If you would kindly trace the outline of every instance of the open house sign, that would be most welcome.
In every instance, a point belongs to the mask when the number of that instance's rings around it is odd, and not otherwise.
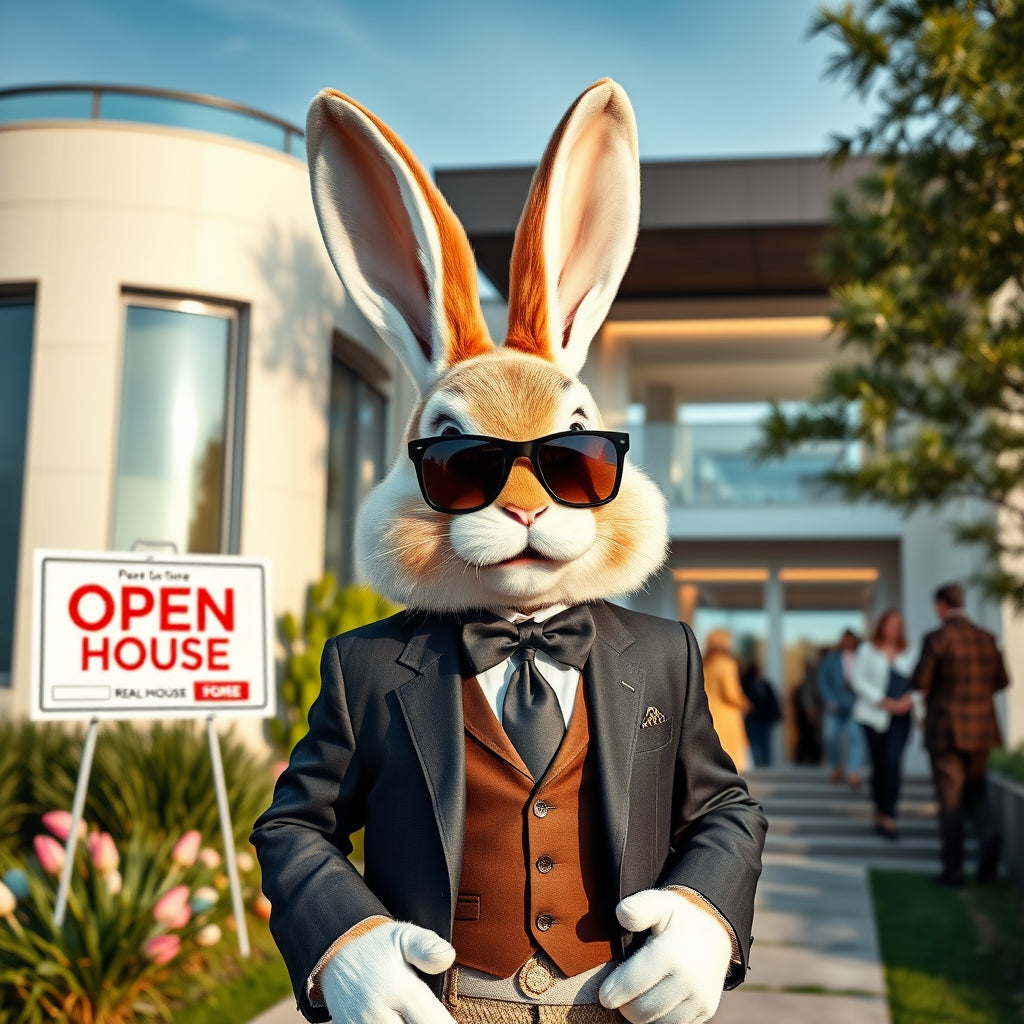
[[[204,717],[214,713],[269,716],[275,712],[271,643],[269,566],[266,560],[248,558],[36,551],[32,718],[37,719]]]

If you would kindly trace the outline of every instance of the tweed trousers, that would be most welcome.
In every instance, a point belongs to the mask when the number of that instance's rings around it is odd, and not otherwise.
[[[625,1024],[626,1020],[617,1010],[610,1010],[597,1003],[588,1003],[564,1005],[554,1004],[538,1004],[500,999],[463,996],[458,991],[458,966],[447,972],[443,997],[444,1006],[458,1024]]]

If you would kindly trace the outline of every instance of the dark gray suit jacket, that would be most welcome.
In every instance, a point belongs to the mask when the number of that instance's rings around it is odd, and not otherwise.
[[[258,820],[252,837],[263,870],[263,888],[272,905],[271,928],[289,969],[300,1010],[311,1020],[328,1020],[327,1011],[309,1006],[305,981],[326,949],[351,926],[374,913],[412,921],[450,940],[461,866],[465,808],[465,760],[462,712],[459,625],[454,617],[405,612],[329,640],[322,656],[322,690],[309,715],[309,734],[295,747],[269,810]],[[600,781],[614,900],[653,886],[684,885],[704,895],[728,920],[738,940],[742,963],[731,968],[726,987],[738,985],[746,971],[755,890],[767,822],[719,742],[707,707],[699,652],[690,627],[600,602],[592,607],[597,639],[583,672],[600,761]],[[365,825],[365,878],[348,861],[351,833]],[[640,729],[647,708],[659,709],[667,721]],[[624,957],[645,936],[621,935]],[[426,980],[439,992],[440,977]]]

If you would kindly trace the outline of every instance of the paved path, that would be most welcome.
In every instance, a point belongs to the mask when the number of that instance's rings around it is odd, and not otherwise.
[[[854,1024],[890,1024],[866,868],[856,863],[836,860],[767,854],[757,897],[753,931],[755,938],[747,982],[735,991],[725,993],[714,1024]],[[290,998],[253,1020],[250,1024],[295,1024],[302,1020]]]

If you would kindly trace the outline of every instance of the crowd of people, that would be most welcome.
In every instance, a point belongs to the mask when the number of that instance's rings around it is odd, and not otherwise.
[[[849,630],[811,667],[792,696],[797,735],[793,759],[800,763],[820,763],[823,755],[830,768],[829,781],[858,789],[868,771],[876,832],[890,840],[899,839],[897,817],[904,752],[915,723],[922,727],[938,799],[942,870],[935,881],[955,887],[964,883],[964,828],[970,819],[980,843],[978,881],[993,881],[999,858],[1001,837],[985,790],[989,751],[1002,744],[993,696],[1009,684],[1005,665],[994,636],[973,623],[965,613],[964,590],[958,583],[947,583],[932,595],[940,625],[917,644],[908,643],[902,614],[894,608],[882,612],[866,640]],[[771,764],[773,726],[781,719],[779,700],[756,661],[751,661],[741,675],[728,630],[712,630],[705,643],[705,679],[711,713],[722,743],[740,770]]]

